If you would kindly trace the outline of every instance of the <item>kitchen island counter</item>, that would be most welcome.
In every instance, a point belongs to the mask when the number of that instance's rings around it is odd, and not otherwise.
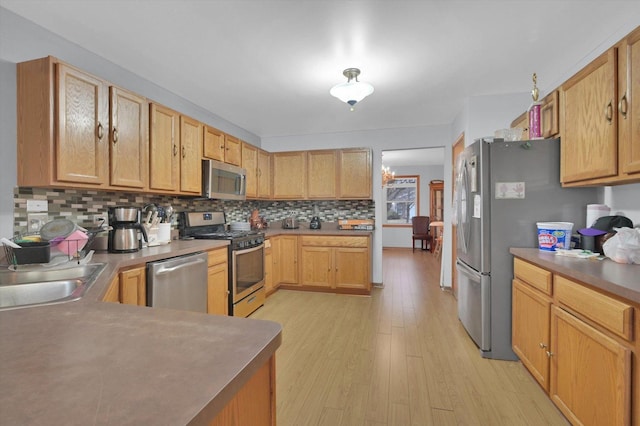
[[[617,263],[607,258],[603,260],[583,259],[556,255],[552,252],[547,252],[531,248],[511,248],[510,253],[517,257],[570,279],[576,280],[595,288],[640,304],[640,265]]]
[[[134,254],[95,254],[93,261],[107,263],[106,268],[81,300],[61,304],[0,311],[0,411],[3,424],[105,424],[121,425],[128,424],[208,424],[260,368],[270,361],[281,342],[281,326],[274,322],[110,303],[100,301],[110,281],[120,268],[146,262],[226,246],[226,241],[197,240],[193,241],[175,241],[167,245],[144,249]]]

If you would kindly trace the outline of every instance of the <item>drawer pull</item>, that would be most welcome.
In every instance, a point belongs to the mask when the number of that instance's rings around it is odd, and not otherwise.
[[[548,351],[546,351],[546,356],[547,354],[548,358],[551,358],[554,354],[552,352]]]
[[[104,134],[103,133],[103,127],[101,123],[98,123],[97,130],[97,135],[99,140],[101,140],[102,139]]]
[[[256,299],[256,296],[253,296],[247,299],[247,303],[250,303]]]
[[[543,343],[539,343],[539,347],[542,349],[548,348],[547,347],[547,345]]]

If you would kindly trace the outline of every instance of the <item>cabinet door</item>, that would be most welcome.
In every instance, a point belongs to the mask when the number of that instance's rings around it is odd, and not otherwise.
[[[273,181],[273,199],[302,199],[306,198],[306,152],[299,151],[297,152],[278,152],[273,154],[273,167],[272,171]]]
[[[58,181],[106,185],[108,181],[108,98],[107,85],[101,80],[63,64],[57,64],[57,110],[58,114],[57,127],[56,160],[56,176]]]
[[[324,247],[310,247],[302,246],[300,250],[301,275],[300,280],[301,285],[305,286],[328,287],[334,287],[334,276],[333,249]]]
[[[264,278],[265,286],[265,291],[267,295],[271,293],[274,289],[273,262],[272,248],[268,248],[267,249],[265,245],[264,269],[265,274]]]
[[[179,115],[177,112],[157,104],[151,104],[150,111],[150,141],[149,160],[150,176],[149,187],[153,190],[178,192],[179,188],[180,175],[179,174],[179,129],[180,125],[179,120]]]
[[[142,267],[120,272],[120,291],[121,303],[142,306],[146,306],[146,271],[145,267]]]
[[[620,146],[619,159],[622,172],[627,174],[640,173],[640,27],[630,34],[623,42],[618,52],[618,109],[619,131],[619,142]]]
[[[259,149],[258,154],[258,185],[257,194],[258,198],[267,199],[271,197],[271,155],[267,152]]]
[[[202,191],[202,168],[201,164],[202,140],[203,132],[201,123],[195,120],[185,116],[181,116],[180,121],[180,192],[200,194]]]
[[[120,303],[120,280],[119,275],[116,275],[111,282],[102,300],[106,302]]]
[[[361,289],[370,290],[370,273],[369,248],[335,248],[334,260],[335,274],[335,288]]]
[[[209,314],[228,315],[229,290],[228,289],[228,267],[226,262],[208,267],[208,286],[207,307],[207,311]]]
[[[561,94],[562,121],[561,162],[561,182],[568,183],[617,175],[617,122],[616,83],[616,49],[612,48],[594,61],[562,85]]]
[[[631,351],[622,345],[558,307],[552,307],[551,340],[552,344],[550,384],[551,388],[550,397],[572,424],[594,425],[630,425],[631,375]]]
[[[545,138],[550,138],[556,136],[560,132],[559,125],[559,93],[556,89],[542,100],[541,113],[542,137]]]
[[[367,199],[372,199],[372,182],[371,149],[348,149],[339,151],[339,187],[338,198]]]
[[[204,157],[224,162],[225,144],[225,134],[220,130],[204,125],[203,154]]]
[[[111,120],[109,140],[110,144],[110,183],[114,186],[121,186],[141,189],[147,187],[148,175],[147,169],[148,161],[148,142],[147,131],[149,127],[148,114],[148,104],[146,99],[125,90],[111,86],[110,91],[110,104]]]
[[[234,137],[229,135],[225,135],[225,162],[231,164],[239,166],[241,165],[241,141]]]
[[[550,318],[551,302],[550,298],[543,295],[530,288],[525,284],[516,279],[513,283],[512,308],[512,348],[523,364],[546,391],[549,392],[549,359],[547,353],[550,346]]]
[[[280,236],[278,246],[279,250],[278,254],[278,261],[277,265],[279,269],[279,283],[294,284],[299,284],[298,271],[298,240],[297,236]]]
[[[337,172],[336,151],[331,150],[325,151],[309,151],[307,154],[307,180],[308,184],[307,191],[308,198],[313,199],[331,199],[336,197],[337,179]]]
[[[246,196],[254,198],[257,196],[258,180],[258,149],[249,144],[243,142],[241,154],[242,158],[242,168],[246,169]]]

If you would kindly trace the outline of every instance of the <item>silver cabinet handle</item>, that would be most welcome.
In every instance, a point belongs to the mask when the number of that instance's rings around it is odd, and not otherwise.
[[[114,127],[113,130],[113,143],[115,144],[118,140],[118,133],[117,128]]]
[[[103,127],[101,123],[98,123],[97,130],[97,136],[100,141],[103,137]]]
[[[625,120],[627,117],[628,108],[626,92],[625,93],[620,100],[618,105],[618,109]]]
[[[613,107],[612,100],[611,102],[610,100],[605,109],[605,117],[608,123],[611,124],[612,124],[613,114]]]

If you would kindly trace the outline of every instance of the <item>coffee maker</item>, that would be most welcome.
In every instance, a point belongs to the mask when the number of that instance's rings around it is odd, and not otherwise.
[[[108,252],[113,253],[129,253],[139,251],[142,245],[139,233],[140,231],[145,241],[148,241],[146,231],[140,222],[140,209],[135,207],[123,206],[109,207],[108,211],[109,223],[111,227],[108,240]]]

